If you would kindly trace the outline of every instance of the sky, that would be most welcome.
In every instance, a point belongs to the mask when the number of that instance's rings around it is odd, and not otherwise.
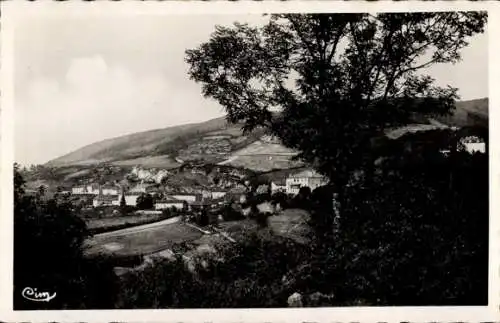
[[[203,121],[225,115],[222,107],[212,100],[205,98],[201,95],[201,86],[188,78],[187,71],[188,67],[184,60],[186,49],[193,48],[208,40],[216,25],[230,25],[235,21],[260,24],[264,21],[261,15],[233,16],[228,15],[210,16],[144,16],[135,16],[109,18],[60,17],[48,19],[32,19],[18,22],[14,33],[15,149],[15,161],[25,165],[43,163],[89,144],[105,139],[131,133],[182,124]],[[437,65],[427,70],[442,85],[451,85],[458,88],[463,100],[488,97],[488,37],[486,33],[472,38],[469,47],[462,51],[463,61],[455,65]]]

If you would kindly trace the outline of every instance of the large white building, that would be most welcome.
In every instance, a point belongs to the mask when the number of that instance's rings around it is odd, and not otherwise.
[[[313,170],[305,170],[298,173],[289,176],[286,180],[286,194],[298,194],[301,187],[310,187],[311,191],[321,186],[328,184],[327,178]]]

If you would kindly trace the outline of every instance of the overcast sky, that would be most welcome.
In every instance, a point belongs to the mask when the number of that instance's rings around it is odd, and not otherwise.
[[[264,20],[261,16],[143,16],[112,18],[68,18],[21,21],[16,27],[14,48],[15,66],[15,159],[22,164],[42,163],[96,141],[125,134],[186,123],[203,121],[223,115],[223,110],[218,104],[201,96],[201,86],[188,79],[187,66],[184,62],[184,51],[206,41],[216,24],[230,24],[235,21],[259,24]],[[474,99],[488,96],[488,52],[487,33],[474,37],[468,48],[463,51],[463,61],[456,65],[441,65],[430,68],[429,73],[443,85],[448,84],[459,88],[462,99]]]

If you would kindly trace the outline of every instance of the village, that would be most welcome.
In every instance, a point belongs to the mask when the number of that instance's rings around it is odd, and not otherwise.
[[[328,183],[327,179],[312,169],[300,169],[283,178],[252,187],[251,181],[235,170],[225,178],[215,179],[199,168],[192,168],[188,172],[210,178],[211,185],[202,188],[185,186],[180,189],[174,189],[167,185],[161,184],[167,182],[170,173],[165,171],[158,171],[155,175],[149,171],[135,167],[131,172],[138,182],[131,187],[128,183],[109,183],[103,184],[95,183],[73,186],[71,190],[61,191],[63,195],[70,196],[73,201],[80,202],[84,209],[96,209],[126,207],[136,209],[137,213],[154,215],[163,213],[167,210],[177,212],[188,213],[199,212],[203,210],[211,214],[215,213],[225,205],[230,205],[247,217],[250,212],[250,206],[246,205],[247,197],[250,192],[273,195],[277,193],[283,193],[290,197],[297,195],[302,187],[308,187],[311,191]],[[279,212],[280,208],[279,203],[270,203],[266,201],[257,205],[259,211],[271,213]],[[222,220],[222,216],[218,215],[217,219]],[[221,173],[219,168],[213,171]]]
[[[311,12],[260,10],[244,15],[187,15],[135,15],[72,17],[53,15],[20,20],[13,30],[15,62],[15,117],[13,156],[9,153],[5,162],[14,163],[10,189],[3,194],[13,201],[13,223],[7,222],[7,241],[13,245],[12,285],[7,285],[13,311],[68,310],[223,309],[333,308],[453,306],[484,307],[491,304],[492,184],[489,119],[488,10],[470,10],[414,12],[324,10],[318,7]],[[50,302],[38,295],[55,295]]]

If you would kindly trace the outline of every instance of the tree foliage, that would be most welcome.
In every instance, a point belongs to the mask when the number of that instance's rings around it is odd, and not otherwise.
[[[147,193],[142,193],[144,194],[139,195],[136,202],[136,205],[138,209],[152,209],[154,206],[154,202],[153,197],[151,194]]]
[[[325,221],[332,218],[328,208],[313,208],[313,218],[317,234],[313,261],[308,268],[315,268],[314,281],[323,281],[335,291],[337,305],[350,304],[356,299],[361,300],[367,305],[486,305],[488,292],[488,160],[487,154],[470,154],[463,152],[457,152],[447,157],[443,155],[425,153],[425,159],[405,155],[406,161],[395,155],[396,162],[386,162],[381,167],[388,169],[380,173],[370,184],[358,183],[347,190],[348,201],[340,227],[334,235],[324,233]]]
[[[286,306],[286,299],[290,292],[290,287],[282,283],[283,276],[300,263],[304,253],[304,248],[292,242],[263,234],[248,234],[235,244],[225,244],[217,246],[217,256],[196,258],[195,273],[190,272],[182,260],[171,261],[158,263],[141,272],[133,273],[122,280],[122,286],[118,306],[122,308],[228,308],[281,307]],[[207,265],[201,266],[201,260],[205,260]]]
[[[312,164],[342,189],[348,181],[352,171],[361,168],[370,157],[371,140],[382,134],[387,127],[408,123],[414,114],[445,114],[451,111],[458,96],[455,88],[438,86],[433,78],[425,74],[425,68],[437,63],[454,63],[460,60],[460,52],[468,43],[470,37],[483,31],[488,16],[483,12],[437,12],[433,13],[329,14],[297,14],[271,15],[268,23],[263,28],[237,23],[230,27],[218,26],[207,42],[186,52],[186,60],[190,66],[189,74],[193,80],[202,84],[203,95],[216,99],[226,110],[228,119],[233,122],[243,122],[246,132],[261,126],[281,138],[284,144],[299,151],[298,157]]]
[[[108,297],[113,291],[109,284],[113,282],[105,270],[99,271],[99,263],[89,263],[83,259],[82,250],[82,244],[84,239],[88,234],[85,223],[72,212],[72,206],[69,199],[44,199],[25,194],[23,178],[15,164],[14,172],[14,309],[53,309],[98,307],[113,304]],[[21,291],[27,287],[36,288],[40,291],[46,291],[50,293],[56,293],[56,297],[48,303],[40,302],[31,302],[21,297]],[[110,289],[104,292],[97,292],[97,287]],[[94,284],[97,280],[101,280],[101,284]]]

